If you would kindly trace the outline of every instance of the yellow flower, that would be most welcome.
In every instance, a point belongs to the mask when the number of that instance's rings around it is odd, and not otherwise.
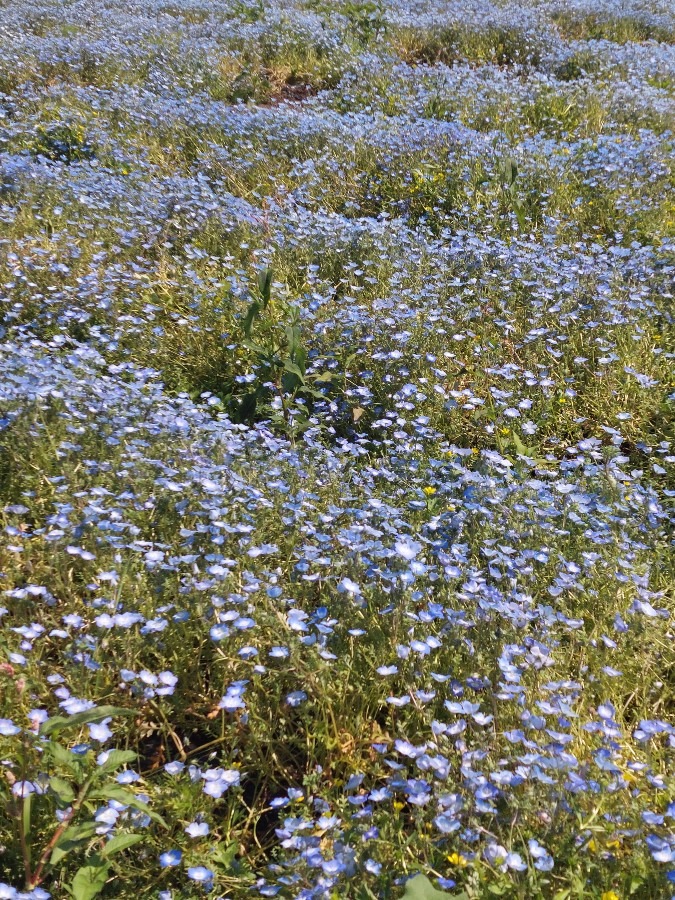
[[[430,485],[428,485],[423,488],[423,492],[428,496],[431,496],[436,493],[436,488]]]
[[[399,811],[403,809],[404,807],[404,803],[400,801],[394,801],[392,805],[393,805],[394,810]]]
[[[587,845],[587,849],[591,852],[596,852],[598,848],[595,839],[592,838],[588,843]]]
[[[454,852],[447,857],[450,864],[461,868],[468,866],[468,861],[465,857],[461,855],[456,852]]]
[[[479,451],[477,448],[471,448],[471,453],[474,455],[478,455]]]
[[[615,891],[611,890],[609,891],[605,891],[601,896],[601,900],[620,900],[619,895]]]

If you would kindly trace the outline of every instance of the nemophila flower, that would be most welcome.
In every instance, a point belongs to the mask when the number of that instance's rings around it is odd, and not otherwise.
[[[287,695],[285,701],[289,706],[296,707],[301,705],[307,698],[307,693],[301,690],[297,690],[292,692]]]
[[[5,736],[9,736],[14,735],[20,733],[21,729],[17,726],[9,719],[0,719],[0,735]]]
[[[12,793],[15,797],[24,798],[28,797],[31,793],[39,792],[36,782],[25,781],[16,781],[12,786]]]
[[[92,701],[80,699],[72,697],[68,697],[58,705],[69,715],[73,715],[93,708],[96,704]]]
[[[219,624],[211,627],[210,631],[211,639],[217,642],[221,641],[228,637],[231,633],[229,627],[225,624]]]
[[[343,577],[337,586],[338,591],[344,593],[348,593],[352,595],[361,595],[361,587],[351,579],[347,577]]]
[[[122,772],[117,775],[116,780],[119,784],[132,784],[140,779],[140,775],[134,771],[129,769]]]
[[[653,859],[657,862],[662,863],[669,863],[675,861],[675,841],[672,846],[669,841],[654,834],[648,834],[645,841]]]
[[[96,834],[106,834],[112,830],[116,823],[120,813],[119,810],[110,805],[100,809],[95,813],[94,818],[97,824]]]
[[[548,851],[535,839],[529,839],[528,844],[529,852],[534,861],[535,868],[541,871],[552,871],[554,864],[554,860]]]
[[[180,865],[182,858],[182,852],[177,849],[171,849],[173,850],[166,851],[161,854],[159,858],[160,865],[162,868],[173,867]]]
[[[406,561],[411,561],[417,557],[422,550],[422,546],[420,543],[413,541],[405,541],[401,540],[396,542],[394,547],[396,554]]]
[[[101,743],[105,743],[113,737],[113,732],[109,729],[108,724],[113,719],[109,718],[105,718],[99,723],[89,724],[89,734],[91,739]]]
[[[221,768],[207,770],[201,776],[204,780],[203,792],[213,798],[218,799],[231,787],[240,784],[241,774],[239,770],[235,769],[226,770]]]
[[[209,869],[203,866],[189,867],[187,873],[188,877],[195,882],[207,885],[213,881],[214,873]]]
[[[434,823],[438,829],[440,831],[445,834],[450,834],[458,830],[461,826],[461,822],[457,819],[445,814],[441,814],[434,819]]]
[[[204,822],[196,822],[196,821],[189,824],[185,829],[185,831],[190,837],[195,838],[203,837],[209,834],[210,829],[208,823]]]
[[[383,676],[389,676],[397,674],[399,670],[396,665],[391,665],[389,666],[381,666],[376,669],[377,673]]]

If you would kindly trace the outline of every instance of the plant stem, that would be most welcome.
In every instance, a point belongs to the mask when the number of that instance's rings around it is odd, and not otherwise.
[[[20,811],[17,811],[17,816],[19,828],[19,837],[22,857],[23,861],[26,880],[26,887],[30,890],[32,877],[31,870],[31,863],[30,848],[26,839],[25,818],[25,798],[22,798]]]
[[[30,846],[27,837],[28,832],[26,820],[27,803],[26,803],[27,797],[21,796],[17,801],[20,805],[20,809],[17,804],[17,815],[19,830],[19,837],[25,876],[27,885],[29,885],[31,878],[32,867]],[[23,787],[22,794],[26,784],[27,766],[27,748],[25,740],[22,742],[21,767],[21,783]]]
[[[43,879],[43,875],[44,869],[47,864],[52,851],[68,827],[79,811],[85,799],[93,779],[89,778],[84,783],[71,807],[70,811],[65,815],[63,820],[56,829],[40,857],[38,864],[34,872],[27,885],[28,889],[33,889],[39,885]]]

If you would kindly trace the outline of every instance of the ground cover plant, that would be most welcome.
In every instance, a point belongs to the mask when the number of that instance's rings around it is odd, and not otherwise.
[[[0,1],[0,898],[279,898],[589,900],[661,900],[675,894],[675,560],[673,554],[675,478],[675,10],[667,0],[130,0]]]

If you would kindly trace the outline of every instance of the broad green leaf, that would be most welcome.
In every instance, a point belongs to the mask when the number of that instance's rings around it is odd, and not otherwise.
[[[325,394],[320,391],[313,388],[305,387],[303,389],[303,394],[307,394],[320,400],[325,400],[326,398]]]
[[[468,895],[464,892],[452,894],[436,889],[428,878],[424,875],[420,873],[415,876],[408,881],[403,896],[403,900],[469,900]]]
[[[103,863],[93,863],[88,865],[81,867],[76,874],[71,884],[71,888],[72,896],[77,900],[91,900],[102,890],[106,883],[109,869],[108,865]]]
[[[112,772],[126,764],[137,761],[137,755],[134,751],[116,750],[111,750],[105,762],[100,766],[95,774],[95,778],[104,774]]]
[[[261,309],[260,305],[257,301],[253,301],[249,306],[243,325],[243,328],[246,338],[250,338],[253,324]]]
[[[294,374],[285,372],[282,376],[281,381],[281,386],[285,394],[294,394],[294,393],[300,385],[300,379]]]
[[[299,346],[300,336],[300,329],[296,326],[287,326],[285,328],[285,336],[286,334],[288,352],[291,357],[294,356]]]
[[[289,358],[283,360],[283,365],[286,372],[296,375],[301,384],[304,380],[303,371]]]
[[[50,857],[50,866],[55,866],[69,853],[74,850],[84,846],[87,842],[89,840],[84,838],[77,841],[69,841],[64,843],[60,842],[53,850]]]
[[[258,354],[262,357],[267,357],[267,350],[262,346],[254,341],[248,339],[243,341],[242,342],[242,346],[246,349],[248,349]]]
[[[110,718],[118,716],[127,716],[134,715],[134,710],[110,706],[103,706],[101,707],[95,707],[67,717],[59,716],[52,717],[44,722],[40,728],[40,734],[46,736],[59,732],[66,728],[83,726],[84,724],[97,723],[106,718]]]
[[[266,308],[270,301],[271,296],[272,272],[270,268],[265,268],[258,273],[257,284],[258,282],[258,289],[262,298],[264,307]]]
[[[101,856],[106,859],[114,854],[122,851],[144,840],[144,834],[128,833],[115,835],[112,839],[105,844],[101,851]]]
[[[50,865],[54,866],[73,850],[81,847],[87,843],[96,833],[97,822],[89,821],[69,827],[63,834],[52,852],[50,859]]]
[[[74,774],[78,774],[81,770],[82,766],[81,761],[77,756],[61,744],[54,741],[49,741],[44,743],[44,753],[50,757],[59,765],[65,767]]]
[[[225,846],[222,846],[216,850],[213,856],[214,862],[222,869],[228,873],[233,868],[238,850],[238,845],[235,841]]]
[[[76,793],[71,784],[63,778],[56,776],[52,776],[49,780],[49,786],[60,802],[66,805],[70,804],[76,798]]]
[[[306,372],[307,352],[305,348],[301,346],[297,347],[294,355],[294,359],[299,368],[304,378]]]
[[[88,838],[92,836],[96,833],[97,823],[94,821],[86,821],[69,827],[63,834],[57,845],[57,846],[64,842],[78,840]]]

